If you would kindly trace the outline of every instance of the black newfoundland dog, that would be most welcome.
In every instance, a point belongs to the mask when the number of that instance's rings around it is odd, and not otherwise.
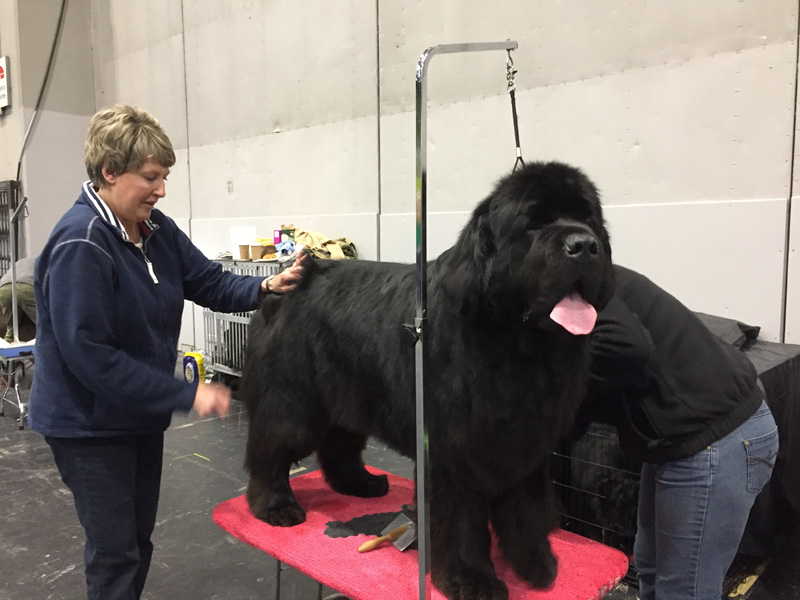
[[[546,536],[559,522],[547,464],[559,440],[569,431],[584,390],[587,367],[587,336],[596,315],[613,293],[610,245],[596,189],[581,171],[560,163],[531,163],[500,180],[491,194],[478,205],[455,245],[428,265],[428,324],[426,328],[426,409],[429,417],[432,578],[435,585],[451,599],[507,599],[507,587],[497,578],[490,559],[490,528],[496,533],[501,551],[519,575],[535,587],[547,587],[556,577],[556,563]],[[305,521],[305,513],[289,487],[290,465],[314,452],[330,486],[339,493],[364,497],[381,496],[388,491],[386,478],[368,473],[360,456],[370,434],[407,457],[415,457],[415,375],[413,339],[402,326],[415,320],[415,266],[361,261],[312,262],[294,294],[267,298],[251,321],[241,394],[250,416],[245,465],[250,477],[246,495],[254,516],[273,525],[289,527]]]

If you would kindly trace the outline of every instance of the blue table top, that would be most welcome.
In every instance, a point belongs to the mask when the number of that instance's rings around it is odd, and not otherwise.
[[[0,358],[8,359],[11,358],[17,358],[23,356],[33,355],[35,347],[35,345],[18,345],[20,346],[0,347]]]

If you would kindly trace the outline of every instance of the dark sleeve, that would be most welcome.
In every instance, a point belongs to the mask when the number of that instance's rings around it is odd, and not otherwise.
[[[172,232],[175,248],[181,263],[182,279],[185,299],[218,312],[244,312],[256,309],[260,301],[260,285],[265,277],[239,275],[223,270],[219,263],[208,259],[174,223],[168,223]]]
[[[614,296],[605,308],[599,313],[595,327],[590,336],[590,366],[586,396],[576,416],[573,438],[578,439],[593,422],[600,422],[619,427],[623,418],[622,402],[629,392],[647,387],[649,380],[649,365],[652,361],[654,346],[651,336],[636,316],[618,296]]]
[[[647,366],[653,357],[654,345],[650,335],[633,312],[616,295],[599,314],[595,327],[590,337],[590,367],[589,380],[590,392],[593,387],[608,389],[617,389],[631,386],[642,387],[647,383]]]

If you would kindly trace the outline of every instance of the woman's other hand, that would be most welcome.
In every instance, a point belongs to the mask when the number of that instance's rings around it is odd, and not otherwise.
[[[231,394],[230,389],[223,385],[215,383],[207,384],[201,382],[198,386],[195,397],[193,407],[200,417],[206,417],[215,414],[223,419],[227,416],[230,404]]]

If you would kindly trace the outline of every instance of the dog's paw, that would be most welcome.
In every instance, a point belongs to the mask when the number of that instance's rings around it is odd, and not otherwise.
[[[383,496],[387,494],[389,489],[388,479],[386,475],[373,475],[363,469],[360,471],[347,473],[347,476],[337,473],[326,473],[326,479],[334,490],[341,494],[366,498]]]
[[[528,563],[523,569],[516,569],[518,575],[535,588],[543,589],[549,587],[555,580],[557,573],[557,560],[552,553],[549,551],[537,553]]]
[[[362,497],[378,497],[386,495],[388,493],[389,489],[388,479],[386,475],[374,475],[370,474],[363,482],[362,489]]]
[[[256,518],[272,525],[284,527],[289,527],[300,524],[306,520],[306,514],[304,510],[297,502],[293,495],[279,494],[271,494],[263,492],[258,484],[251,480],[247,490],[246,498],[251,511]]]
[[[279,507],[269,507],[266,513],[265,518],[255,515],[259,518],[274,526],[287,527],[291,527],[303,523],[306,519],[306,512],[300,505],[296,504]]]
[[[472,582],[468,584],[448,583],[440,587],[449,600],[508,600],[509,595],[507,586],[500,579],[481,582]]]
[[[283,527],[290,527],[303,523],[306,519],[306,512],[296,501],[293,497],[277,496],[272,497],[269,503],[264,507],[256,507],[261,510],[253,510],[253,514],[259,519],[266,522],[271,525]]]

